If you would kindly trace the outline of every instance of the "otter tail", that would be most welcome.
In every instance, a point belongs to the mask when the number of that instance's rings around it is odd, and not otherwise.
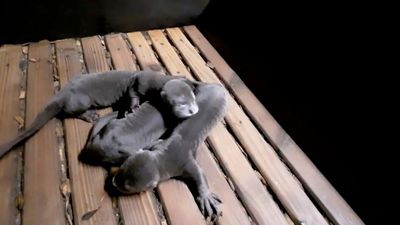
[[[34,134],[41,128],[51,119],[57,115],[61,110],[63,105],[56,101],[52,101],[39,113],[29,128],[28,128],[20,134],[13,140],[7,143],[0,146],[0,158],[18,144],[26,139],[30,137]]]

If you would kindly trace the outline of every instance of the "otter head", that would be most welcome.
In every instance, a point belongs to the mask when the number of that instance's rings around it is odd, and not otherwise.
[[[135,154],[129,157],[121,166],[112,179],[112,185],[120,192],[126,194],[133,194],[152,189],[156,187],[160,179],[159,171],[156,167],[156,160],[153,152],[140,150]]]
[[[161,93],[162,98],[172,110],[173,114],[178,118],[187,118],[197,113],[199,109],[196,100],[195,96],[193,92],[194,85],[189,85],[189,81],[183,78],[184,79],[174,79],[167,82],[163,87]]]

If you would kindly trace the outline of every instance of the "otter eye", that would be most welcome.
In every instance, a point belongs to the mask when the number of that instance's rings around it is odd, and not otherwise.
[[[187,104],[184,102],[176,102],[175,105],[178,106],[184,106]]]

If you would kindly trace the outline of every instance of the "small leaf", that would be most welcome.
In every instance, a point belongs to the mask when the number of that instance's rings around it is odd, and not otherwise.
[[[81,219],[83,220],[87,220],[91,218],[100,208],[100,207],[97,208],[84,214]]]
[[[38,61],[37,59],[33,58],[29,58],[29,61],[35,63]]]
[[[25,99],[26,93],[25,91],[21,91],[19,97],[19,99]]]
[[[72,218],[72,216],[68,213],[66,214],[67,220],[69,225],[73,225]]]
[[[69,180],[65,180],[60,186],[60,189],[62,194],[65,198],[69,198],[69,196],[71,192],[71,190]]]
[[[21,210],[23,207],[24,203],[24,199],[22,195],[18,195],[15,199],[15,204],[17,209]]]
[[[23,46],[22,49],[23,54],[28,54],[28,46]]]
[[[87,220],[91,218],[102,206],[103,205],[101,205],[104,199],[104,196],[102,196],[102,198],[100,200],[99,206],[97,208],[86,213],[80,218],[83,220]]]
[[[18,129],[22,128],[24,125],[24,119],[20,116],[16,116],[13,118],[17,121],[18,125]]]

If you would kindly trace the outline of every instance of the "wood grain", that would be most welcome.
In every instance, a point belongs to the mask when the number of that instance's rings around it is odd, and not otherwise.
[[[190,73],[177,54],[174,50],[172,46],[171,46],[161,30],[150,30],[152,31],[148,31],[148,33],[153,45],[156,50],[169,73],[172,74],[189,76],[189,78],[193,79],[190,75]]]
[[[190,38],[200,50],[205,57],[213,64],[218,75],[224,82],[231,92],[241,104],[248,114],[274,146],[281,152],[285,160],[300,179],[305,187],[310,191],[313,196],[333,221],[338,224],[364,224],[351,208],[346,202],[309,159],[266,109],[252,92],[248,88],[239,77],[229,66],[195,26],[186,26],[184,29]]]
[[[61,225],[66,225],[64,212],[63,199],[60,191],[61,177],[61,166],[57,140],[55,119],[52,119],[32,137],[25,143],[24,186],[24,191],[23,224],[36,225],[48,224]],[[28,67],[26,92],[27,96],[26,101],[26,123],[29,127],[36,117],[43,109],[54,95],[53,72],[52,64],[51,47],[48,41],[40,42],[29,45],[29,62]]]
[[[6,46],[0,47],[0,143],[3,144],[11,140],[17,136],[18,132],[18,124],[14,119],[15,116],[19,115],[19,104],[20,84],[22,77],[22,72],[19,67],[20,62],[23,56],[21,46],[18,45],[14,46]],[[1,214],[0,219],[0,224],[12,225],[17,224],[17,219],[18,211],[16,207],[17,187],[18,189],[17,179],[18,151],[22,148],[14,148],[12,151],[3,156],[0,160],[0,210]]]
[[[77,119],[66,119],[64,122],[66,131],[65,134],[69,168],[69,172],[72,185],[72,198],[75,224],[80,225],[116,225],[116,220],[114,216],[110,198],[104,190],[104,171],[100,168],[86,165],[79,162],[77,158],[80,151],[83,147],[86,141],[87,136],[91,126],[90,124]],[[76,44],[76,40],[70,39],[56,41],[56,47],[58,71],[60,76],[60,83],[62,87],[66,85],[69,80],[75,75],[81,73],[81,64]],[[82,215],[99,207],[101,205],[100,209],[89,220],[82,220]]]
[[[133,32],[127,34],[128,38],[129,41],[138,60],[140,65],[143,70],[149,69],[150,70],[152,69],[153,65],[157,65],[160,66],[160,65],[152,50],[144,36],[143,36],[141,32]]]
[[[106,43],[112,58],[113,66],[114,64],[115,69],[122,70],[126,70],[135,71],[138,69],[132,59],[134,57],[127,46],[125,41],[122,37],[121,34],[111,34],[105,36]],[[122,47],[122,46],[126,46],[126,47]]]
[[[246,212],[243,206],[239,201],[236,196],[234,192],[231,188],[226,180],[225,176],[219,167],[216,161],[214,160],[210,151],[203,143],[198,150],[197,159],[207,178],[207,180],[211,190],[219,196],[223,202],[223,203],[219,205],[219,209],[222,213],[222,217],[217,221],[217,224],[222,225],[250,225],[249,217]]]
[[[84,59],[86,67],[89,73],[103,72],[108,71],[110,70],[108,62],[106,57],[105,50],[105,46],[103,46],[99,37],[98,36],[94,36],[92,37],[86,37],[81,39],[82,46]]]

